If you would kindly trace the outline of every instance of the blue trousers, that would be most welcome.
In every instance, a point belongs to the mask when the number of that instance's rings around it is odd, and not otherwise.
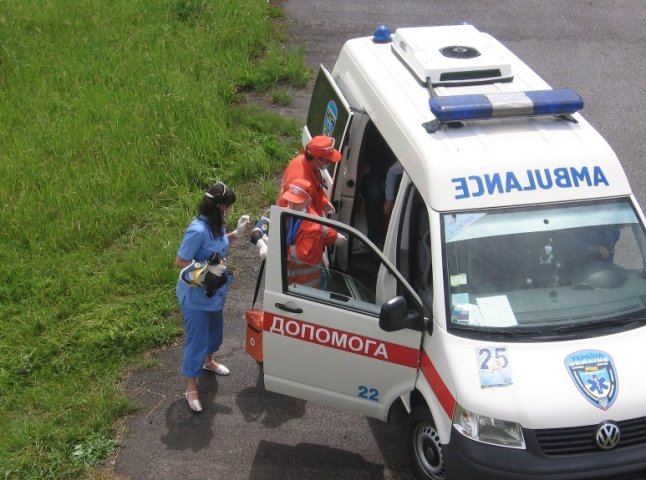
[[[223,310],[215,311],[205,311],[182,308],[185,332],[185,338],[184,355],[182,372],[185,377],[191,377],[198,378],[202,373],[202,369],[206,355],[217,351],[222,344],[223,336]]]

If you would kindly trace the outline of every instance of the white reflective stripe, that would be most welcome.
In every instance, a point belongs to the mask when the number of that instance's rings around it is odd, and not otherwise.
[[[288,252],[288,257],[293,260],[297,262],[304,263],[304,264],[308,262],[306,262],[300,258],[296,252],[296,250],[295,246],[290,246]]]
[[[291,284],[295,283],[315,288],[320,288],[321,282],[321,277],[320,272],[321,266],[314,266],[300,261],[290,260],[288,267],[288,283]]]
[[[304,263],[300,263],[294,262],[288,269],[288,276],[304,276],[313,274],[319,272],[321,267],[319,266],[312,266],[308,264]]]
[[[294,246],[290,246],[288,250],[288,258],[298,262],[303,262],[298,255],[296,251],[296,247]]]

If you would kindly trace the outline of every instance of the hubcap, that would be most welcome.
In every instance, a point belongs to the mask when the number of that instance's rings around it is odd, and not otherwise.
[[[415,444],[414,449],[415,454],[420,465],[428,475],[435,479],[444,479],[444,466],[439,435],[435,429],[430,425],[426,424],[421,424],[416,427],[414,439]]]

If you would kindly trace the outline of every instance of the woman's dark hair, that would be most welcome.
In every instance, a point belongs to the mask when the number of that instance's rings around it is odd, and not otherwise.
[[[206,191],[198,207],[198,213],[206,218],[207,223],[211,228],[214,234],[220,236],[224,234],[224,216],[223,209],[233,204],[236,200],[236,196],[234,192],[223,183],[218,180],[210,189]]]

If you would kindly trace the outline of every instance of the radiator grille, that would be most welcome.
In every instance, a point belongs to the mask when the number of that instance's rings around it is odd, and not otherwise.
[[[540,446],[543,452],[547,455],[569,455],[601,451],[595,441],[595,436],[598,425],[590,425],[581,427],[535,430],[536,435]],[[616,422],[620,429],[621,433],[621,437],[619,443],[614,449],[620,449],[633,446],[646,444],[646,417]]]

